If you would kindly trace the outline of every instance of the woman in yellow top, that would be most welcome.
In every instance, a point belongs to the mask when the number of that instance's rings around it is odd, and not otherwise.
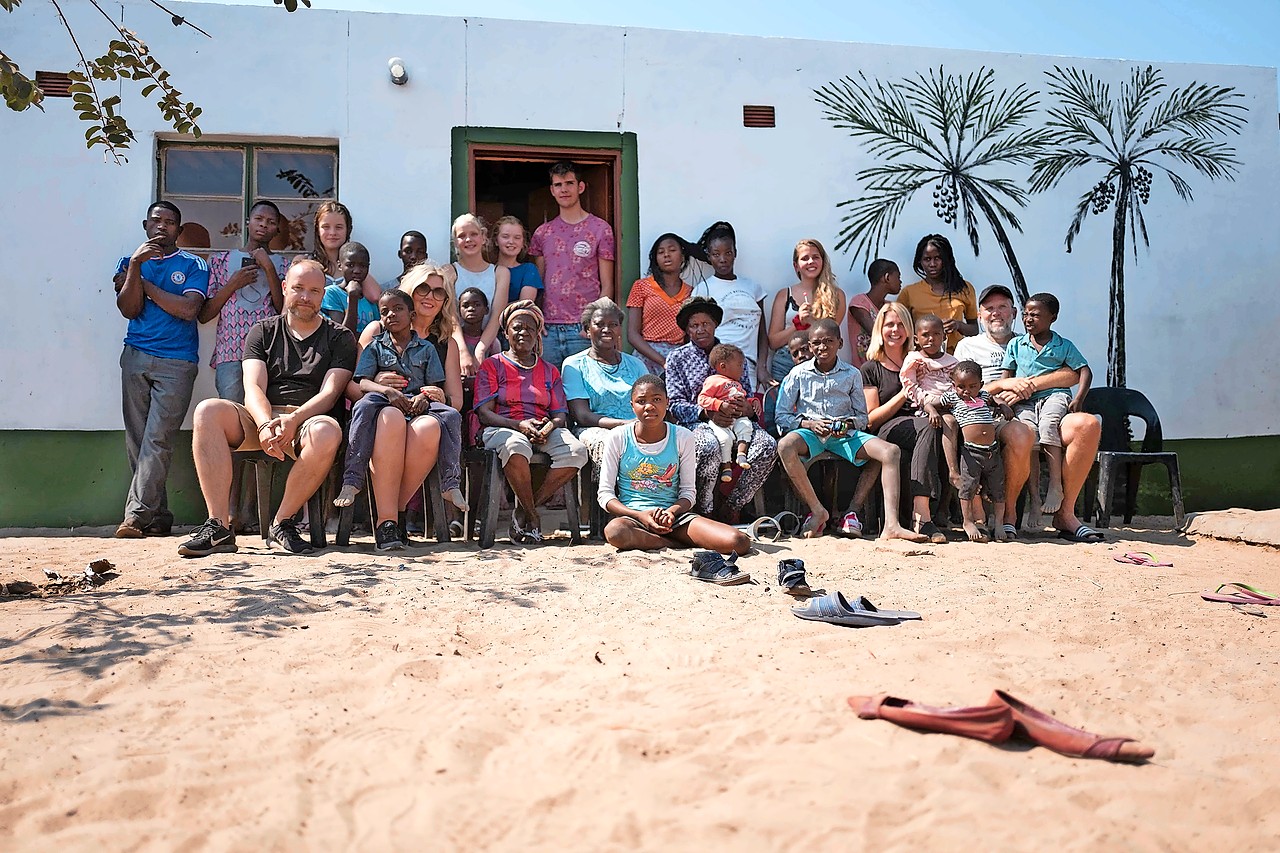
[[[923,279],[901,289],[897,301],[909,309],[914,321],[927,314],[934,314],[941,318],[947,338],[947,352],[953,352],[961,338],[978,334],[977,315],[977,301],[974,287],[964,279],[957,269],[951,244],[943,235],[929,233],[918,242],[912,268]]]

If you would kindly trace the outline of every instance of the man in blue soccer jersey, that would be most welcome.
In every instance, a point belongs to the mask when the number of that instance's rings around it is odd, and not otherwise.
[[[206,261],[176,247],[181,225],[181,211],[170,202],[157,201],[150,206],[143,224],[147,239],[132,255],[120,259],[114,280],[118,310],[129,321],[120,362],[122,374],[122,404],[128,457],[133,474],[125,506],[124,518],[114,534],[120,539],[170,534],[173,518],[167,503],[166,482],[176,434],[187,412],[198,367],[198,336],[196,319],[209,287]]]

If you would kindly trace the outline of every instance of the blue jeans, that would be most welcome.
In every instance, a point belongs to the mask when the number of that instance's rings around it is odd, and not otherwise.
[[[232,401],[244,405],[245,393],[243,381],[243,366],[241,361],[230,361],[215,365],[215,386],[220,399]]]
[[[363,489],[366,482],[366,469],[372,453],[376,436],[376,424],[379,413],[390,404],[386,396],[378,391],[365,394],[353,407],[350,421],[347,454],[344,466],[343,485]],[[442,424],[436,467],[440,475],[442,492],[460,488],[461,470],[461,438],[462,416],[458,411],[446,405],[433,402],[427,412]]]
[[[580,324],[574,324],[549,324],[546,328],[546,335],[543,342],[543,348],[542,359],[560,369],[564,359],[571,355],[587,350],[590,342],[583,337]]]
[[[182,360],[152,356],[125,344],[120,360],[122,383],[122,409],[126,438],[126,447],[132,475],[125,506],[124,518],[133,519],[143,528],[154,522],[172,523],[172,513],[168,510],[166,482],[173,451],[173,440],[181,426],[190,405],[198,364]]]

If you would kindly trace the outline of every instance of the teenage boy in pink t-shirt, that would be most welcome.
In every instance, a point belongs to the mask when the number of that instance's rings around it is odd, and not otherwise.
[[[603,296],[614,298],[615,241],[611,227],[602,219],[586,211],[580,203],[587,184],[578,178],[576,164],[561,160],[550,167],[551,192],[561,210],[558,217],[536,228],[528,250],[545,284],[544,309],[547,326],[542,358],[559,368],[565,357],[586,349],[589,343],[581,334],[581,314],[585,305]]]

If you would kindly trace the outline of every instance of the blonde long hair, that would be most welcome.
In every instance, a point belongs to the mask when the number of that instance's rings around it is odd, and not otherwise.
[[[453,282],[442,267],[432,264],[423,263],[412,267],[401,279],[399,289],[409,294],[412,300],[415,291],[428,283],[430,277],[436,276],[442,279],[444,289],[447,295],[437,315],[433,320],[428,330],[428,335],[442,341],[449,339],[453,334],[458,324],[455,294]],[[417,306],[415,298],[414,305],[416,311]]]
[[[481,257],[488,263],[495,263],[486,256],[491,232],[487,222],[482,218],[471,212],[467,212],[458,216],[453,222],[450,231],[452,256],[456,262],[459,258],[457,247],[457,231],[464,225],[474,225],[481,233]]]
[[[877,313],[870,336],[870,340],[867,350],[867,359],[879,362],[884,354],[883,326],[888,313],[895,313],[906,328],[906,339],[904,345],[904,355],[913,350],[914,327],[910,311],[899,302],[894,301],[885,303]]]
[[[817,250],[822,259],[823,267],[816,282],[813,297],[810,302],[814,317],[830,319],[840,322],[843,318],[837,317],[838,293],[838,286],[836,277],[832,270],[828,254],[821,242],[811,237],[799,241],[793,250],[793,269],[798,264],[799,254],[804,247],[811,247]]]

